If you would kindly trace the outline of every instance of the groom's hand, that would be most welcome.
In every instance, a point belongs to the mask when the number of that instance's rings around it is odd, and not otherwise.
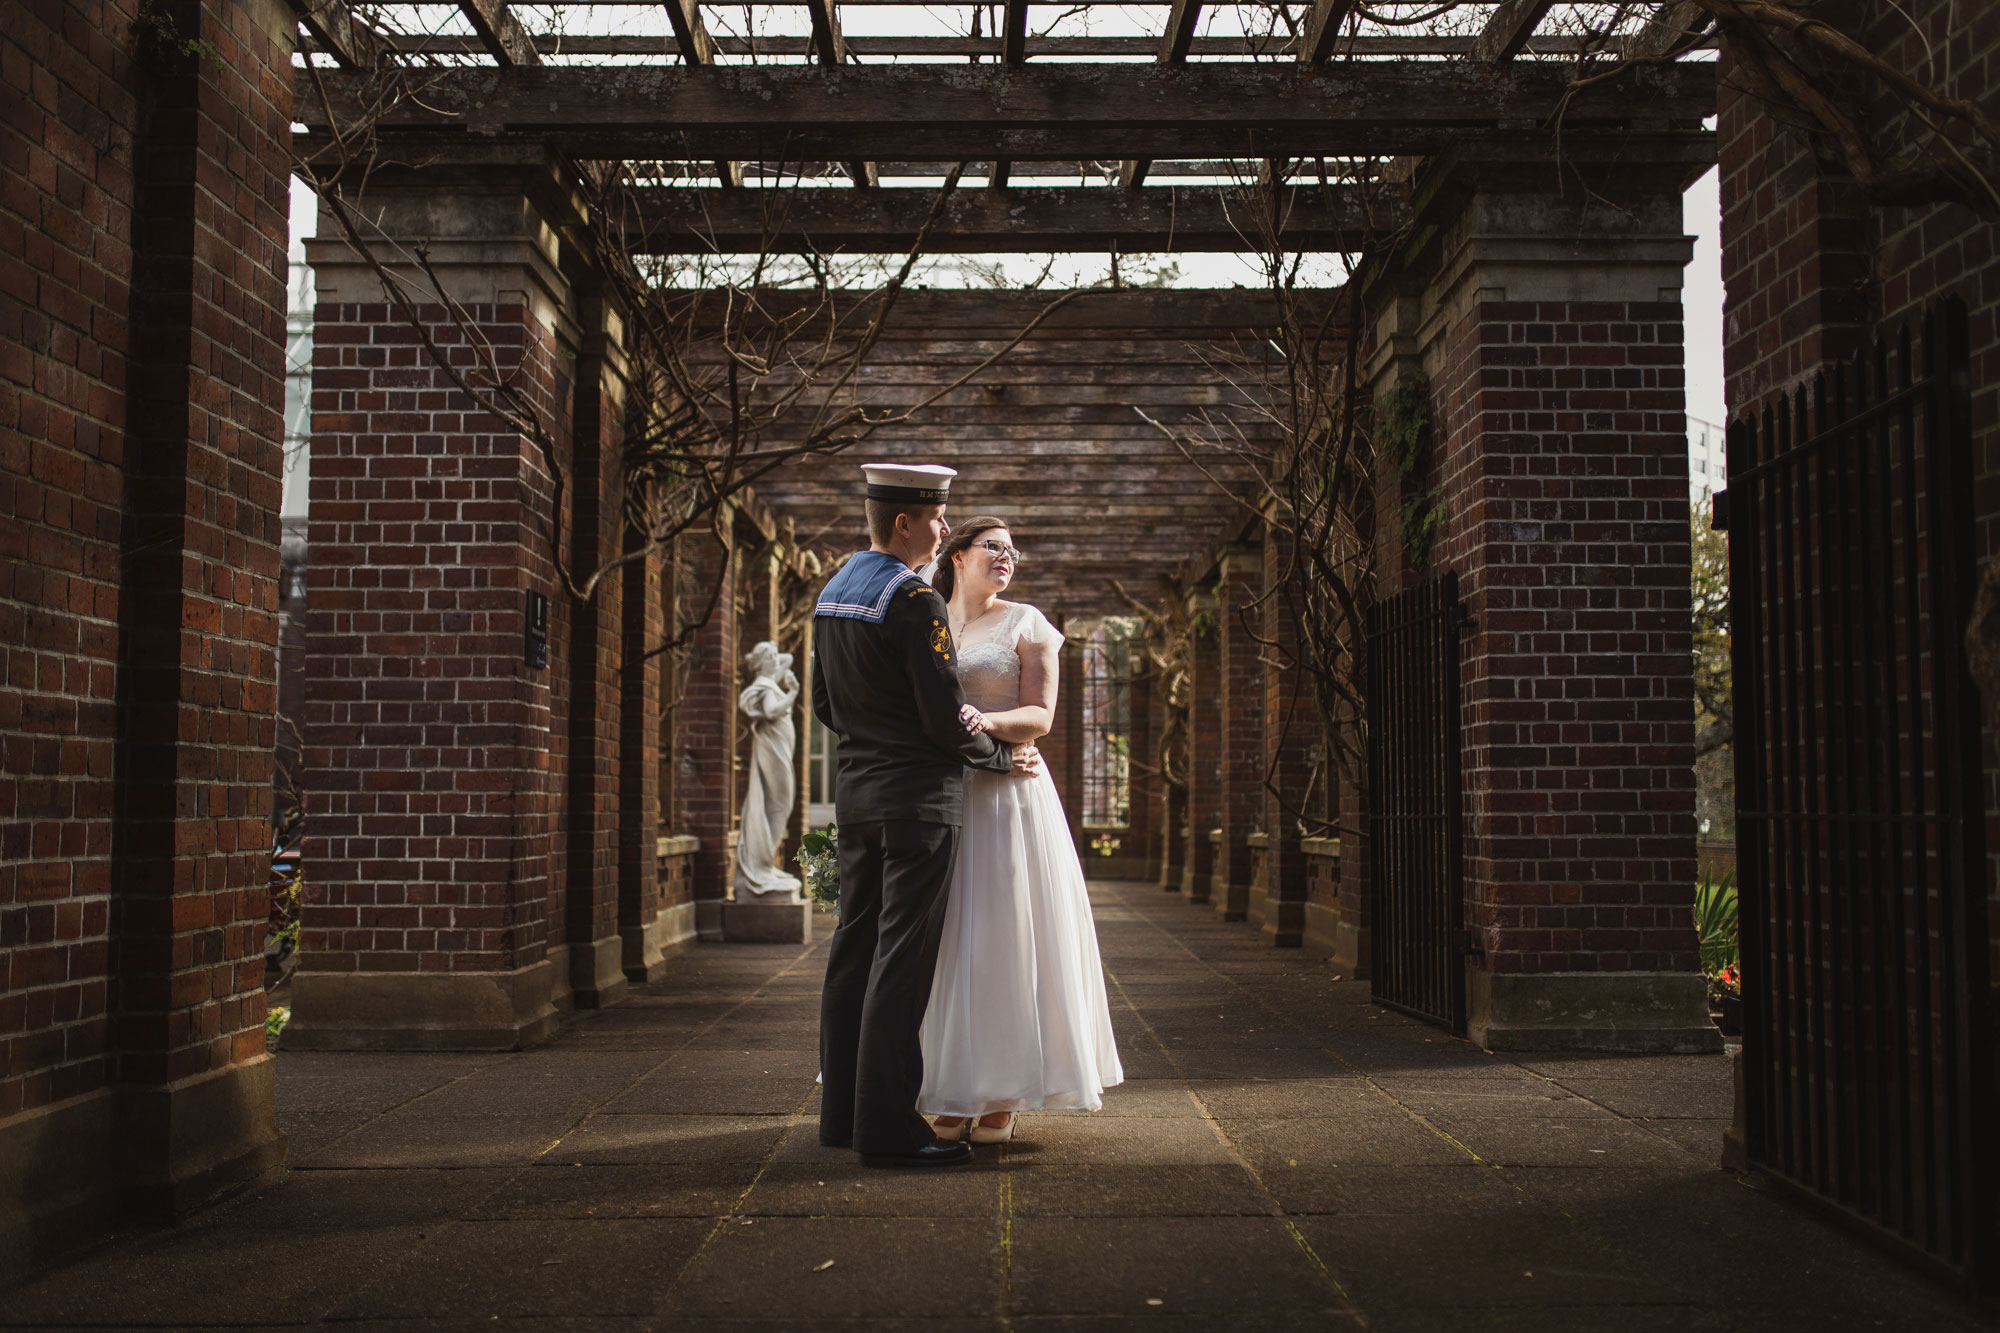
[[[1013,752],[1011,775],[1025,777],[1036,776],[1041,770],[1041,763],[1039,751],[1031,742],[1015,745]]]

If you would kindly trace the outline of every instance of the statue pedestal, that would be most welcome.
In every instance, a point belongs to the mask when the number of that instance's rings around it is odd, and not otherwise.
[[[725,942],[809,944],[812,937],[812,904],[806,901],[784,902],[730,901],[722,904],[722,929]]]

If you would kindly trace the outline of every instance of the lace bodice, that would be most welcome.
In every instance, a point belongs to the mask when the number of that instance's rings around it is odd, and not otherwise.
[[[1021,663],[1018,648],[1020,642],[1040,643],[1047,635],[1060,644],[1063,636],[1031,604],[1010,604],[988,625],[975,626],[977,637],[958,648],[958,664],[961,683],[968,702],[985,713],[1011,710],[1019,705]]]

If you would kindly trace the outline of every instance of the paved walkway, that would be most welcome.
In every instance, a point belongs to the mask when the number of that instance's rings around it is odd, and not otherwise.
[[[320,1322],[609,1329],[897,1327],[928,1329],[1937,1329],[1985,1327],[1978,1316],[1844,1235],[1713,1168],[1731,1090],[1721,1057],[1503,1060],[1367,1003],[1366,988],[1146,885],[1098,884],[1099,925],[1128,1079],[1098,1115],[1025,1118],[1020,1141],[952,1173],[878,1173],[816,1143],[814,1053],[822,947],[700,946],[620,1008],[577,1015],[549,1047],[509,1056],[280,1055],[279,1096],[294,1167],[272,1185],[172,1231],[135,1234],[0,1297],[4,1325],[278,1325]]]

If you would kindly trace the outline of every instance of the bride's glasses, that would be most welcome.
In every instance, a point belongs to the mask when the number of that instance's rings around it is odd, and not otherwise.
[[[1010,545],[989,539],[973,543],[988,552],[997,559],[1004,558],[1018,566],[1026,559],[1022,552]]]

